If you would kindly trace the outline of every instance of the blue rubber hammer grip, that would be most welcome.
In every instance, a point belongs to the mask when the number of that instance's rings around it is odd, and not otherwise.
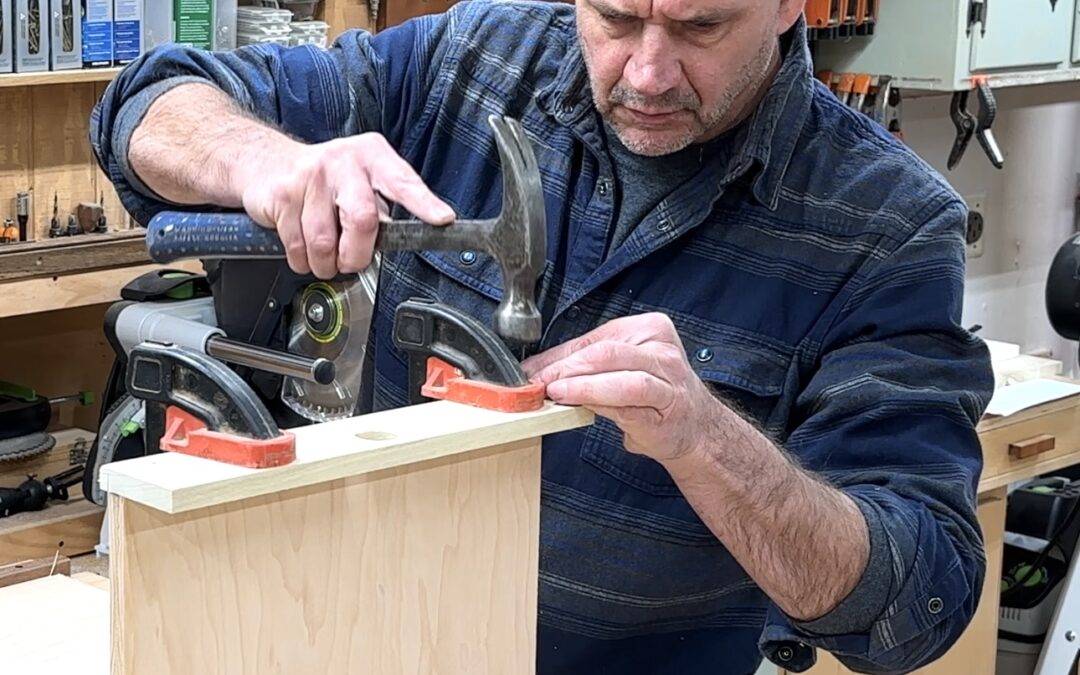
[[[219,258],[274,259],[285,258],[285,251],[277,232],[261,226],[244,213],[198,213],[165,211],[156,215],[149,223],[146,236],[148,252],[153,261],[164,264],[187,259],[215,259]]]

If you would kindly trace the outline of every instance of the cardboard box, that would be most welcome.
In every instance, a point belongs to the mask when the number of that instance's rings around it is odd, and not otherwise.
[[[174,22],[175,26],[174,37],[178,44],[207,49],[213,49],[213,41],[214,23],[213,0],[174,0]]]
[[[49,0],[50,8],[50,18],[51,70],[82,69],[81,22],[81,5],[79,0]]]
[[[15,0],[15,15],[18,19],[16,23],[14,44],[15,49],[14,71],[19,72],[36,72],[49,70],[50,52],[49,44],[50,38],[48,0]]]
[[[13,29],[14,21],[13,4],[12,0],[0,0],[0,73],[11,73],[13,68],[14,40],[14,33]]]
[[[143,0],[114,0],[113,11],[113,59],[114,65],[125,65],[137,59],[143,53],[142,38]]]
[[[112,14],[113,0],[82,0],[83,15],[82,28],[82,61],[84,67],[107,67],[112,65],[113,53],[113,18]]]

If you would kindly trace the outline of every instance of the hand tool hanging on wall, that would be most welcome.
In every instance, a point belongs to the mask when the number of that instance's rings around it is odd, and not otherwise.
[[[19,192],[16,197],[16,215],[18,223],[18,241],[29,241],[28,224],[31,210],[30,195],[28,192]]]
[[[13,220],[6,218],[0,228],[0,243],[13,243],[19,241],[20,233]]]
[[[954,93],[950,108],[950,116],[956,129],[957,135],[949,155],[947,166],[952,171],[961,161],[973,136],[977,138],[985,153],[995,167],[1002,170],[1004,163],[1004,157],[992,131],[992,126],[996,118],[997,110],[996,100],[985,77],[974,77],[972,82],[979,99],[979,109],[977,115],[970,112],[968,106],[970,89]]]
[[[49,237],[52,238],[60,237],[64,234],[64,230],[60,223],[58,209],[58,195],[54,192],[54,201],[52,218],[50,222]]]

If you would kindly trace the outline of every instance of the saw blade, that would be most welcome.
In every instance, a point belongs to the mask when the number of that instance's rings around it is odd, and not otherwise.
[[[317,282],[303,288],[293,300],[288,352],[312,358],[324,358],[334,362],[336,378],[330,384],[324,385],[292,377],[283,378],[281,398],[294,412],[310,420],[322,422],[351,416],[359,399],[363,361],[374,301],[377,278],[377,265],[373,264],[353,282]]]
[[[8,439],[0,440],[0,462],[25,460],[47,452],[55,446],[55,438],[50,434],[43,432],[36,432],[27,435]]]

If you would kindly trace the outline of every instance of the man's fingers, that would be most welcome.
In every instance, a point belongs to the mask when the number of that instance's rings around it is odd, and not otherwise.
[[[532,374],[532,379],[548,384],[561,379],[577,376],[624,370],[649,372],[657,376],[662,376],[654,347],[636,345],[610,340],[605,340],[591,344],[574,352],[565,358],[555,362]]]
[[[294,205],[290,203],[285,205],[274,224],[286,252],[286,257],[290,268],[298,274],[308,274],[312,271],[309,263],[305,239],[301,224],[301,215],[298,204]]]
[[[430,224],[445,225],[453,222],[456,216],[452,208],[435,195],[406,161],[391,150],[379,160],[371,164],[372,185],[377,192],[406,209],[418,218]]]
[[[632,407],[662,410],[670,406],[674,395],[671,386],[649,373],[641,371],[619,371],[600,374],[572,377],[554,382],[547,386],[547,395],[555,402],[566,405],[578,405],[591,408],[595,406],[610,408]]]
[[[343,273],[352,273],[361,271],[370,264],[374,245],[378,230],[379,214],[377,204],[377,197],[367,182],[358,180],[353,182],[339,193],[337,201],[338,215],[341,227],[341,236],[338,246],[338,268]]]
[[[301,224],[304,238],[307,248],[307,258],[312,272],[321,279],[332,279],[337,273],[338,248],[339,234],[337,212],[333,197],[325,180],[314,180],[309,182],[305,196]]]
[[[665,325],[670,325],[670,321],[665,315],[654,314],[635,315],[617,318],[607,322],[585,334],[525,360],[522,365],[527,375],[531,377],[553,364],[563,360],[592,345],[605,341],[615,341],[633,345],[640,345],[663,336]]]

